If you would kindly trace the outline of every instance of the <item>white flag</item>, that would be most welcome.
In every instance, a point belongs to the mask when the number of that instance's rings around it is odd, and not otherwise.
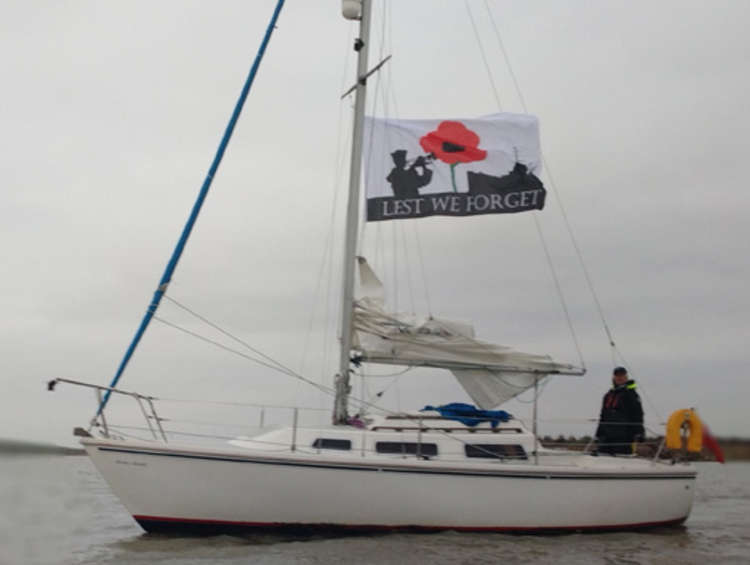
[[[533,115],[501,113],[477,119],[447,120],[396,120],[367,117],[365,125],[365,179],[368,221],[422,217],[434,215],[463,216],[494,213],[512,213],[543,208],[546,192],[538,176],[541,171],[541,157],[538,121]]]

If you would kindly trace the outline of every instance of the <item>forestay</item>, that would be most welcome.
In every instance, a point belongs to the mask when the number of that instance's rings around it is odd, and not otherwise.
[[[443,368],[451,370],[470,397],[483,409],[493,408],[534,386],[535,381],[549,374],[582,374],[582,370],[571,365],[555,362],[548,356],[518,352],[509,347],[478,340],[471,324],[429,317],[421,317],[400,313],[389,313],[384,309],[384,287],[364,258],[359,257],[360,295],[354,302],[354,347],[359,350],[364,361],[376,363]]]

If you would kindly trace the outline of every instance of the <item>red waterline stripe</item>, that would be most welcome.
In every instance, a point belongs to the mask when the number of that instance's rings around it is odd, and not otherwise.
[[[571,531],[575,532],[586,531],[615,531],[672,526],[682,524],[688,516],[666,521],[643,522],[615,525],[557,526],[536,527],[522,526],[505,526],[501,527],[487,526],[429,526],[407,525],[373,525],[309,523],[250,522],[150,516],[140,515],[132,515],[137,522],[154,523],[160,522],[173,524],[239,527],[275,529],[290,529],[297,528],[301,529],[340,530],[385,530],[440,531],[447,530],[473,532],[549,532]]]

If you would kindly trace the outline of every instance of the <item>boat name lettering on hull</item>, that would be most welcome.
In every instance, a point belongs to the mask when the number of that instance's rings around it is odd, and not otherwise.
[[[141,467],[146,467],[148,463],[136,461],[129,461],[121,459],[117,459],[116,458],[115,463],[121,465],[127,465]]]

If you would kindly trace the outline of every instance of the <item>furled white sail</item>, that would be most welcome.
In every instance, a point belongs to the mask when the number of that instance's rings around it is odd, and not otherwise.
[[[365,362],[445,368],[451,370],[471,398],[483,409],[490,409],[516,396],[534,385],[535,381],[551,373],[582,374],[582,370],[567,364],[557,363],[548,356],[518,352],[508,347],[475,339],[473,327],[469,324],[430,317],[422,318],[406,314],[391,314],[384,310],[383,286],[364,258],[359,258],[360,296],[355,302],[354,317],[354,347],[360,351]]]

